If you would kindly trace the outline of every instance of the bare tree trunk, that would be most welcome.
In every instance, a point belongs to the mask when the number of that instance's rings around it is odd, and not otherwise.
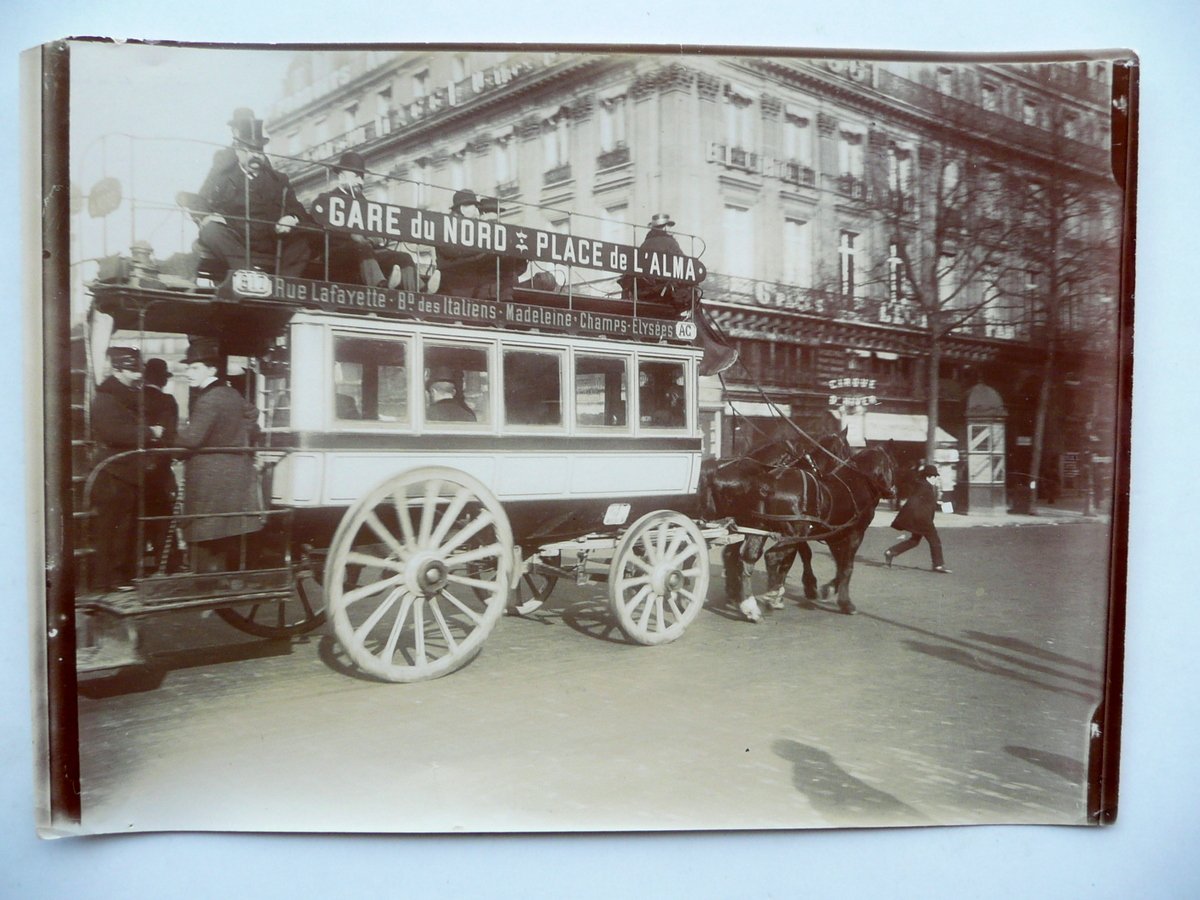
[[[1044,495],[1040,479],[1041,465],[1044,447],[1045,424],[1048,416],[1055,365],[1055,343],[1052,339],[1048,347],[1043,368],[1035,416],[1035,425],[1031,451],[1030,475],[1037,487],[1030,500],[1039,498]],[[1036,507],[1031,503],[1029,513],[1036,516]]]
[[[925,459],[927,463],[932,464],[936,454],[938,420],[940,401],[940,364],[941,352],[940,337],[935,330],[931,333],[928,376],[927,407],[927,434],[925,452]]]

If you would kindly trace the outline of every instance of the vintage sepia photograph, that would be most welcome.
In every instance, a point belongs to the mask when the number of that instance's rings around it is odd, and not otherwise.
[[[39,92],[44,185],[41,351],[44,582],[30,601],[44,641],[39,830],[45,836],[141,831],[449,833],[659,832],[1003,824],[1106,825],[1117,815],[1127,525],[1137,58],[1116,51],[980,57],[758,49],[480,45],[255,47],[71,40],[28,51],[22,65]]]

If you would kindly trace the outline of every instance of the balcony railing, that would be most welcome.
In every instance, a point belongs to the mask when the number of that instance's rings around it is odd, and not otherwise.
[[[816,187],[816,174],[814,168],[795,162],[789,161],[784,163],[781,169],[781,177],[783,181],[805,187]]]
[[[834,179],[836,189],[838,193],[853,200],[862,201],[866,199],[866,185],[865,180],[850,173],[843,173]]]
[[[627,145],[623,142],[619,142],[611,149],[600,153],[597,159],[597,169],[607,169],[626,164],[630,162],[630,151]]]
[[[560,184],[570,180],[572,176],[571,167],[569,163],[565,163],[549,170],[544,173],[544,186],[548,187]]]

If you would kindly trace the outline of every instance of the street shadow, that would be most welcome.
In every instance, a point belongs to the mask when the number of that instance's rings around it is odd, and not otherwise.
[[[594,596],[583,600],[573,602],[561,609],[558,613],[564,624],[576,631],[594,639],[616,644],[632,646],[636,643],[627,638],[615,619],[605,597]]]
[[[885,824],[924,818],[918,812],[887,793],[874,788],[851,775],[838,765],[830,754],[811,746],[787,739],[779,739],[773,742],[772,749],[776,755],[792,764],[792,780],[794,788],[807,799],[815,810],[835,825]]]
[[[913,640],[904,641],[907,647],[916,652],[986,674],[999,676],[1023,684],[1053,693],[1071,695],[1082,699],[1090,703],[1100,699],[1099,694],[1081,691],[1068,687],[1047,684],[1016,669],[982,659],[972,652],[953,646],[929,644]]]
[[[213,645],[171,650],[160,650],[153,653],[144,665],[127,667],[111,675],[80,681],[79,694],[92,700],[157,689],[168,673],[194,668],[237,662],[288,656],[293,651],[289,639],[263,639],[228,645]]]
[[[1005,752],[1017,758],[1036,765],[1061,777],[1065,780],[1076,785],[1082,785],[1085,780],[1086,774],[1084,765],[1079,761],[1057,754],[1030,748],[1009,745],[1004,747]]]
[[[319,640],[317,650],[319,660],[328,668],[339,675],[372,684],[390,684],[395,683],[362,671],[350,657],[334,634],[325,634]],[[471,665],[479,656],[478,651],[468,659],[446,674],[462,671]]]
[[[1089,673],[1098,674],[1098,670],[1093,666],[1031,644],[1025,641],[1015,638],[972,631],[968,631],[963,634],[969,639],[988,644],[1037,658],[1054,664],[1073,667]]]

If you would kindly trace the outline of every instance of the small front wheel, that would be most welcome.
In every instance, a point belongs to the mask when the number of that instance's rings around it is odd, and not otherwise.
[[[678,638],[699,613],[705,602],[710,575],[707,544],[697,525],[687,517],[673,511],[656,511],[642,517],[627,530],[617,545],[609,572],[610,603],[620,626],[627,637],[640,644],[651,645],[667,643]]]

